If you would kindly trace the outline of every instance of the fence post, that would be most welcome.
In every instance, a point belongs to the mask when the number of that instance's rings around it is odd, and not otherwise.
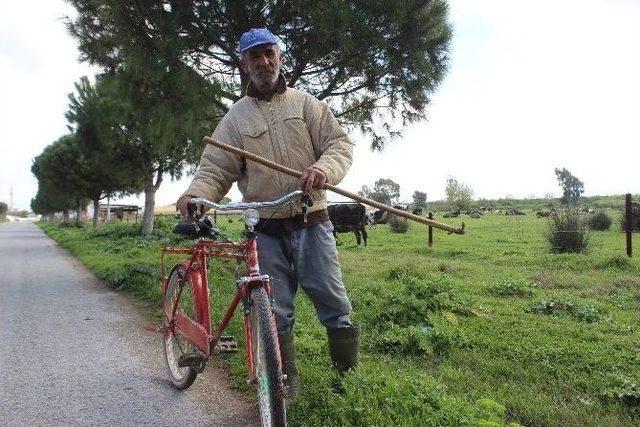
[[[428,227],[428,246],[431,247],[433,243],[433,228],[430,224]],[[428,219],[433,220],[433,216],[432,212],[429,212],[428,215]]]
[[[625,197],[625,205],[626,241],[626,252],[628,257],[632,257],[632,234],[633,228],[632,217],[632,213],[631,194],[627,193]]]

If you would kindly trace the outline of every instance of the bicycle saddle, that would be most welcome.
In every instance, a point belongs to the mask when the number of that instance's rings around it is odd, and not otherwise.
[[[219,233],[217,227],[212,223],[209,217],[205,217],[195,222],[180,222],[175,225],[173,229],[173,233],[194,239],[202,237],[212,237]]]

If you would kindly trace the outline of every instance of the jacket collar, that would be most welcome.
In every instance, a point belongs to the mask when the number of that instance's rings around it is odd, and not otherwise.
[[[251,81],[248,83],[246,92],[247,96],[255,98],[259,100],[266,101],[270,101],[274,95],[281,95],[286,91],[287,87],[286,81],[282,72],[279,76],[277,85],[275,93],[271,96],[267,96],[257,90]]]

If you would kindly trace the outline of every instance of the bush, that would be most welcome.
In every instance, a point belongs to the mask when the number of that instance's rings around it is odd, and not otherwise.
[[[599,211],[588,218],[588,225],[590,229],[600,231],[609,230],[612,222],[611,218],[603,211]]]
[[[388,221],[389,227],[391,232],[396,233],[406,233],[410,227],[409,220],[403,217],[399,217],[395,215],[391,215]]]
[[[583,219],[575,209],[567,209],[565,210],[553,212],[549,218],[549,228],[545,236],[550,246],[550,252],[555,253],[581,253],[586,252],[589,240],[586,225]]]
[[[632,203],[631,216],[632,231],[640,231],[640,204],[636,203]],[[620,221],[621,229],[622,231],[626,231],[626,215],[623,208],[623,213],[622,217]]]

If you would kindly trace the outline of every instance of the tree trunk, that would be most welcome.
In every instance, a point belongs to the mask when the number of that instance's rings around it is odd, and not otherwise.
[[[143,235],[150,235],[153,230],[154,222],[155,195],[163,179],[163,169],[161,165],[158,170],[155,185],[153,181],[154,177],[154,171],[149,172],[145,180],[144,190],[145,196],[145,204],[142,222],[141,231]]]
[[[145,178],[144,192],[145,196],[145,203],[142,221],[141,231],[143,235],[150,235],[153,230],[155,199],[155,187],[153,184],[153,175],[151,174]]]
[[[63,223],[68,223],[69,217],[69,211],[67,210],[63,210],[63,215],[62,220],[63,218]]]
[[[76,207],[76,219],[75,224],[78,228],[80,226],[81,220],[82,206],[82,202],[80,201],[78,201]]]
[[[99,215],[99,198],[95,198],[93,201],[93,206],[94,210],[93,217],[93,228],[95,229],[97,227]]]

